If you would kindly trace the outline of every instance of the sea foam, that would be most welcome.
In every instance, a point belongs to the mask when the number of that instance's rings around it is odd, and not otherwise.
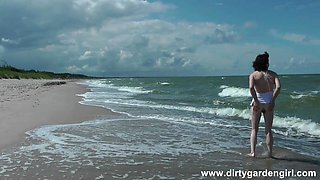
[[[102,101],[103,103],[114,104],[124,106],[139,107],[155,109],[162,109],[184,111],[194,113],[202,113],[214,115],[220,117],[228,117],[232,118],[236,117],[248,120],[252,119],[251,118],[251,112],[249,108],[245,109],[239,109],[231,107],[200,107],[181,105],[173,105],[161,104],[150,101],[145,101],[125,98],[129,95],[120,93],[121,98],[115,98],[115,94],[111,94],[111,96],[106,98],[93,97],[98,101]],[[291,132],[291,135],[308,135],[320,137],[320,125],[317,123],[310,120],[301,119],[296,117],[285,117],[275,116],[273,126],[281,128],[285,128],[287,132]],[[230,87],[225,85],[221,85],[220,88],[223,89],[219,94],[220,97],[250,97],[249,91],[245,88],[235,87]],[[115,88],[124,90],[127,87],[121,87],[106,85],[111,88]],[[141,91],[138,91],[131,89],[125,92],[138,93]],[[149,92],[142,89],[142,93],[147,93]],[[86,100],[90,100],[90,97],[84,99]],[[319,92],[312,92],[313,95]],[[262,123],[264,120],[262,116]],[[105,93],[100,95],[106,95]]]
[[[273,125],[277,127],[286,128],[291,134],[292,135],[304,135],[308,134],[312,136],[319,137],[320,137],[320,126],[318,123],[314,122],[311,120],[307,120],[295,117],[283,117],[275,116],[273,123]]]
[[[320,91],[316,91],[302,92],[298,92],[294,91],[292,95],[291,93],[290,97],[293,99],[300,99],[306,97],[314,97],[318,96],[319,92]]]
[[[223,85],[219,87],[222,89],[223,89],[218,95],[221,97],[249,97],[251,96],[248,89],[246,88],[235,87],[231,87]]]

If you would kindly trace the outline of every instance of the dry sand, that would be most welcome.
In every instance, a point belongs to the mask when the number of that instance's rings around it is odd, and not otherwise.
[[[0,79],[0,150],[7,148],[24,140],[25,132],[39,127],[43,125],[79,123],[88,120],[92,120],[99,116],[105,116],[115,114],[111,111],[103,108],[83,105],[78,102],[81,101],[81,97],[75,95],[84,93],[88,90],[83,86],[78,84],[74,81],[69,81],[65,84],[59,85],[50,85],[44,86],[44,84],[53,81],[45,80],[6,80]]]

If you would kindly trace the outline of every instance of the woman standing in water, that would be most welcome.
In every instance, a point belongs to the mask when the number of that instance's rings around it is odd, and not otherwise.
[[[255,157],[256,153],[257,136],[261,115],[263,114],[265,122],[266,143],[268,150],[268,157],[272,156],[273,137],[271,129],[273,122],[274,110],[275,102],[280,92],[281,85],[277,73],[272,71],[268,70],[269,64],[269,54],[266,52],[263,54],[258,55],[253,63],[253,67],[255,71],[249,76],[249,84],[250,94],[252,95],[253,99],[251,103],[252,108],[252,112],[251,125],[252,126],[251,133],[250,141],[251,145],[251,149],[250,156]]]

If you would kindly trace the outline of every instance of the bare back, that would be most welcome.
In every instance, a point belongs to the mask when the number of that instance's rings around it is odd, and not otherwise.
[[[275,80],[277,76],[276,72],[270,71],[269,70],[265,72],[261,71],[256,71],[251,74],[251,77],[253,81],[253,85],[257,93],[261,93],[272,92],[274,88],[276,83]]]

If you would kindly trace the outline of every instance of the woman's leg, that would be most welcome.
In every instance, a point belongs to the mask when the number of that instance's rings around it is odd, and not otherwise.
[[[260,120],[261,116],[261,109],[257,107],[253,106],[252,109],[251,127],[251,138],[250,136],[251,151],[249,155],[253,157],[255,157],[256,154],[255,153],[257,141],[257,136],[259,125]]]
[[[264,113],[265,125],[266,141],[267,146],[268,150],[268,157],[272,157],[273,140],[272,129],[271,131],[272,127],[274,114],[273,108],[270,108],[268,107]],[[270,106],[272,105],[268,105]]]

